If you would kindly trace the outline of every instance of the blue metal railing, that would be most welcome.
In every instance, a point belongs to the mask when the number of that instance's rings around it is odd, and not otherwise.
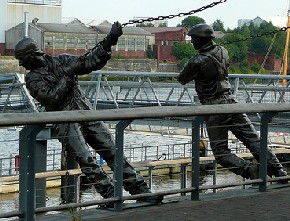
[[[20,220],[35,220],[35,214],[54,210],[56,211],[70,208],[90,206],[110,201],[115,203],[115,211],[121,211],[123,206],[123,200],[137,199],[140,197],[155,195],[168,195],[172,194],[190,192],[192,200],[199,200],[199,178],[200,174],[199,161],[199,150],[200,128],[204,116],[211,114],[242,113],[251,113],[256,112],[262,114],[261,119],[261,141],[260,170],[259,179],[248,181],[230,185],[259,184],[259,191],[266,191],[267,187],[267,147],[268,124],[275,113],[290,111],[290,103],[282,104],[258,104],[246,105],[242,104],[228,105],[200,106],[193,109],[189,107],[154,107],[122,110],[88,111],[53,112],[16,114],[2,114],[0,121],[0,126],[25,125],[20,133],[20,151],[21,163],[19,177],[19,184],[20,188],[19,195],[19,211],[13,211],[9,213],[0,214],[0,218],[18,216]],[[114,198],[96,201],[80,203],[73,203],[52,207],[42,207],[36,208],[36,200],[35,189],[45,189],[44,184],[36,184],[35,173],[45,168],[42,160],[36,160],[36,156],[46,156],[46,149],[42,142],[38,143],[37,134],[44,128],[46,123],[84,122],[96,120],[114,120],[118,122],[116,128],[116,153],[114,175],[114,183],[115,187]],[[124,135],[124,131],[129,124],[135,119],[145,118],[176,117],[194,116],[192,123],[192,147],[193,147],[191,159],[192,171],[192,182],[191,187],[177,190],[162,191],[162,192],[129,196],[123,196],[122,187],[122,180]],[[228,185],[220,185],[213,188],[224,187]],[[205,189],[210,187],[201,187]],[[274,178],[268,180],[276,180]]]

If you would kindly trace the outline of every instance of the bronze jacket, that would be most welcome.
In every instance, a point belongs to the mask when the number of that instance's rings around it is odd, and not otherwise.
[[[101,45],[86,56],[78,56],[63,54],[56,56],[44,55],[47,63],[46,67],[36,68],[25,75],[26,86],[30,93],[41,105],[45,107],[46,111],[76,110],[85,109],[90,109],[90,102],[85,97],[78,84],[77,75],[87,74],[92,71],[101,69],[111,57],[111,52],[106,52]]]
[[[229,58],[227,50],[221,46],[217,45],[212,41],[209,44],[205,45],[199,50],[197,55],[192,56],[186,64],[180,73],[177,80],[183,85],[187,83],[192,80],[196,81],[195,82],[195,88],[201,103],[207,103],[210,99],[210,101],[227,97],[231,94],[231,86],[228,79],[228,73],[227,69],[229,65]],[[232,99],[232,96],[229,97]]]

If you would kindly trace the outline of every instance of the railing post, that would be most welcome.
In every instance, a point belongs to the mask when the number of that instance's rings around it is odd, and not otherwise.
[[[78,203],[79,201],[79,187],[80,179],[79,175],[70,175],[68,172],[66,175],[61,177],[61,197],[62,203],[67,203],[65,204],[72,203]],[[67,154],[62,154],[62,159],[61,169],[64,170],[68,170],[75,169],[79,168],[79,166],[73,155],[68,151],[64,152],[64,149],[63,152]]]
[[[24,127],[19,134],[19,150],[21,163],[20,167],[19,180],[19,210],[24,213],[19,218],[20,221],[35,221],[35,168],[36,156],[35,158],[36,152],[36,136],[45,125],[38,125],[33,126],[29,125]]]
[[[199,144],[200,140],[200,128],[203,121],[203,117],[202,116],[198,116],[194,118],[192,124],[192,187],[194,187],[197,189],[196,190],[191,192],[191,200],[199,200],[199,184],[200,166],[200,158],[199,160],[200,154]]]
[[[123,199],[123,161],[124,155],[123,151],[124,147],[124,132],[125,128],[134,120],[121,120],[116,126],[115,136],[116,150],[115,158],[114,173],[114,197],[119,197],[120,201],[116,202],[114,205],[114,210],[117,211],[122,211],[123,202],[122,197]]]
[[[36,138],[35,149],[35,154],[37,157],[37,159],[35,163],[35,173],[42,172],[46,172],[47,168],[47,140],[51,139],[50,133],[50,129],[46,128],[41,130],[38,134]],[[35,183],[36,187],[36,208],[43,207],[47,206],[46,205],[46,178],[42,178],[40,179],[36,179]]]
[[[260,163],[259,174],[259,178],[263,180],[263,182],[259,184],[259,191],[263,192],[266,191],[267,185],[267,180],[266,182],[267,176],[267,158],[268,138],[268,124],[274,115],[276,113],[268,112],[264,114],[263,114],[261,118],[260,135],[260,160],[259,158]]]
[[[182,189],[186,188],[187,174],[187,164],[181,164],[181,172],[180,176],[181,188]],[[185,193],[181,193],[181,196],[185,196],[187,194]]]

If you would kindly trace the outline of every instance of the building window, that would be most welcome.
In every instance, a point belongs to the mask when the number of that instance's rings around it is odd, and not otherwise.
[[[53,37],[51,36],[48,36],[44,37],[44,45],[45,49],[52,49],[53,47]]]
[[[118,40],[118,50],[122,50],[125,51],[126,49],[126,39],[124,37],[120,37]]]
[[[137,38],[136,41],[136,50],[139,50],[144,51],[145,46],[145,42],[144,38]]]
[[[96,39],[94,38],[87,38],[87,49],[89,49],[93,48],[96,44]]]
[[[86,46],[86,39],[84,38],[78,38],[77,41],[77,47],[75,48],[80,49],[87,49]]]
[[[130,51],[135,50],[135,39],[133,38],[128,38],[128,51],[129,51],[132,50]]]
[[[168,41],[166,40],[162,40],[161,44],[164,46],[168,45]]]
[[[66,49],[75,49],[75,38],[67,38],[66,41]]]
[[[55,47],[53,48],[58,49],[64,49],[64,37],[62,36],[56,36],[55,39]]]

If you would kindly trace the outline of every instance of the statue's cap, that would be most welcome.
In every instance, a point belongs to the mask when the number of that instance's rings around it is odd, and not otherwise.
[[[38,45],[36,41],[34,39],[27,37],[23,37],[15,46],[15,58],[27,55],[31,53],[45,54],[44,53],[44,52],[40,50]]]
[[[198,24],[194,26],[189,30],[188,35],[190,36],[202,38],[207,38],[211,39],[215,38],[214,33],[214,31],[212,27],[206,24]]]

